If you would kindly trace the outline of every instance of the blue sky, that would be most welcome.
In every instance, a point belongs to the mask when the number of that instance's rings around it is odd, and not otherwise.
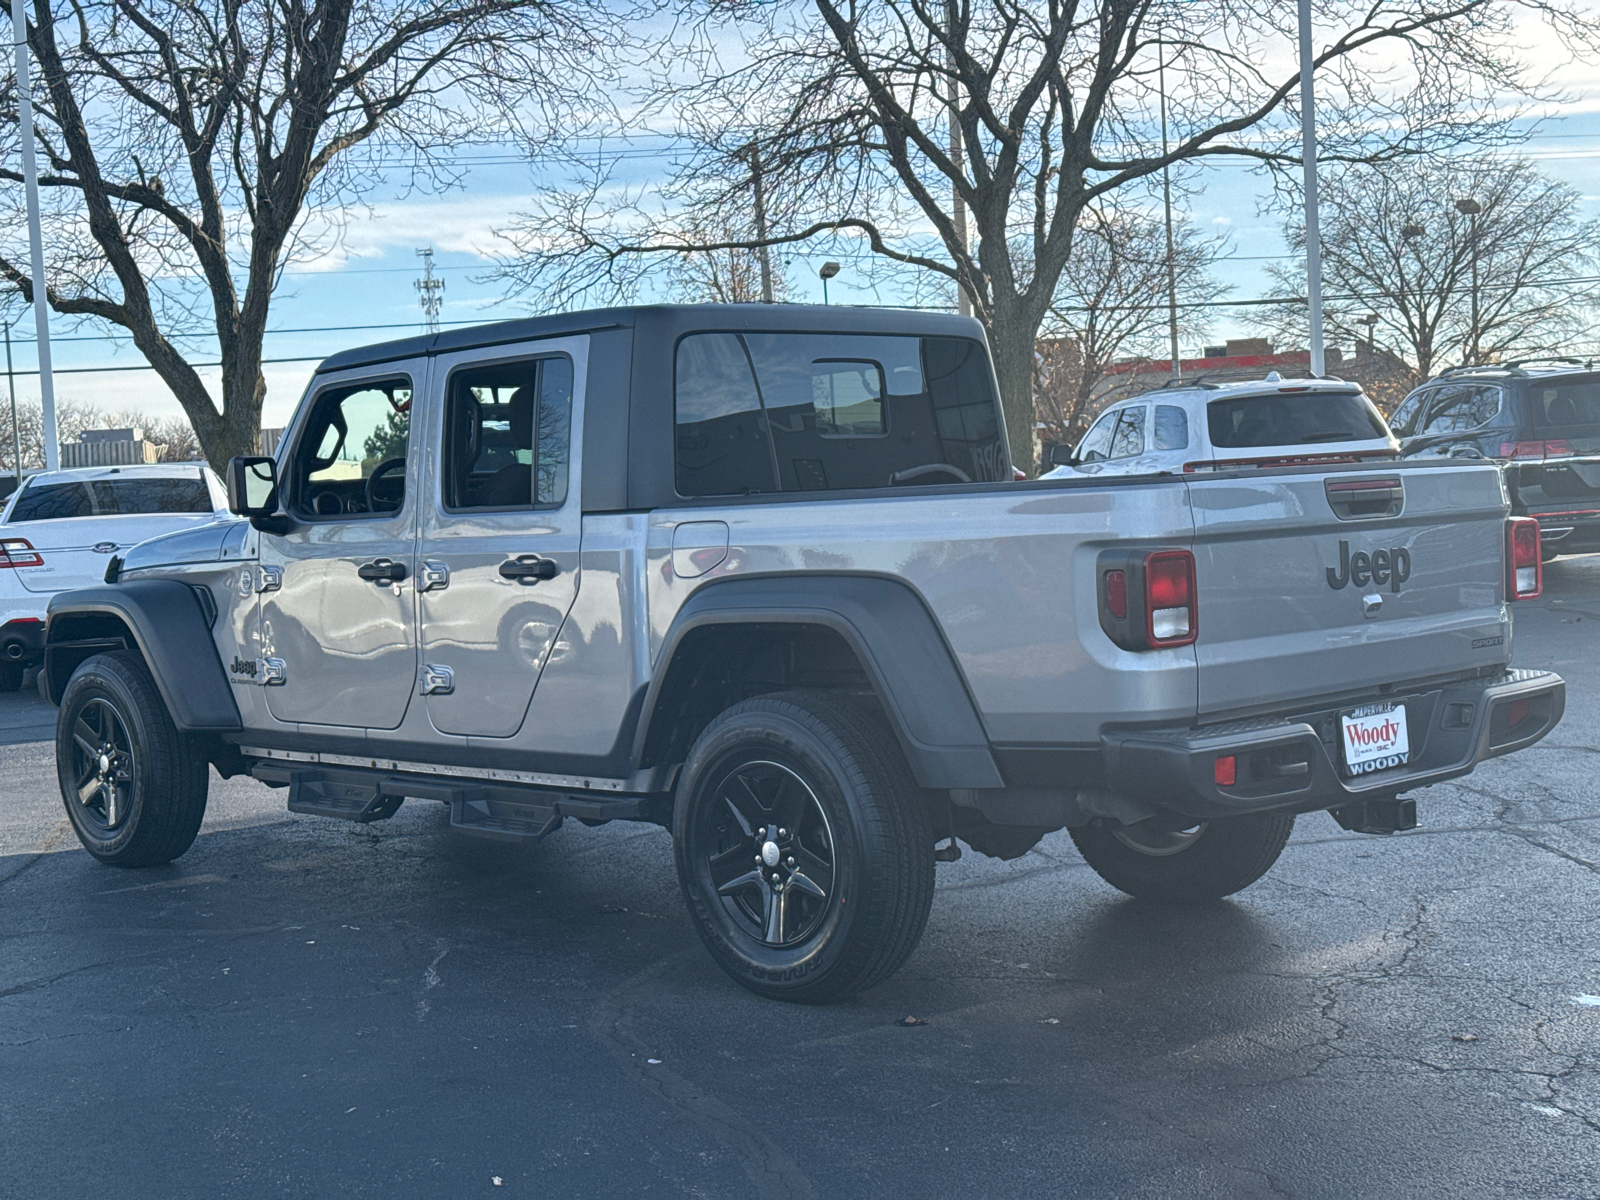
[[[423,318],[412,282],[421,275],[417,248],[432,245],[437,273],[445,282],[443,319],[447,322],[489,321],[523,314],[527,304],[503,299],[501,286],[486,279],[498,246],[494,231],[529,202],[540,182],[537,172],[502,155],[486,155],[488,165],[473,168],[461,189],[443,195],[374,197],[373,208],[352,218],[339,251],[288,271],[274,302],[267,359],[315,359],[340,348],[419,332]],[[1270,286],[1265,268],[1286,252],[1279,217],[1261,212],[1267,189],[1263,179],[1242,163],[1208,166],[1190,178],[1183,203],[1196,226],[1229,234],[1229,253],[1217,268],[1235,300],[1264,295]],[[1537,159],[1548,173],[1575,186],[1583,195],[1583,217],[1600,216],[1600,81],[1590,85],[1590,71],[1562,71],[1567,101],[1542,120],[1522,152]],[[155,416],[177,414],[177,404],[148,370],[57,375],[57,397],[108,409],[139,408]],[[56,318],[55,362],[58,369],[136,365],[143,361],[129,344],[100,339],[70,340],[95,332]],[[280,425],[292,410],[313,364],[308,361],[270,364],[264,425]],[[821,246],[788,250],[791,296],[798,300],[822,300],[816,269],[832,255]],[[664,177],[668,164],[664,143],[643,143],[627,158],[622,182],[637,186]],[[873,296],[853,276],[848,259],[845,272],[829,285],[834,302],[871,303]],[[1211,340],[1251,334],[1248,310],[1225,309],[1214,323]],[[17,324],[15,353],[19,370],[34,367],[31,318]],[[18,399],[37,398],[35,378],[18,377]],[[393,326],[389,328],[331,328],[324,332],[291,331],[348,326]],[[200,342],[199,357],[212,359]]]

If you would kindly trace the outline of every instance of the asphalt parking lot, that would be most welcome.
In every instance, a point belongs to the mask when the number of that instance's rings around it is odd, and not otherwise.
[[[906,969],[884,986],[837,1008],[797,1008],[759,1000],[727,981],[696,941],[678,898],[667,835],[650,827],[567,828],[533,849],[452,836],[442,806],[413,801],[390,822],[364,827],[286,813],[282,794],[247,780],[214,781],[206,824],[192,851],[171,866],[133,873],[102,868],[80,850],[59,808],[52,757],[53,711],[28,692],[0,700],[0,1196],[555,1196],[1596,1197],[1600,1187],[1600,556],[1551,563],[1544,599],[1518,609],[1517,664],[1560,670],[1570,683],[1566,722],[1545,745],[1416,796],[1423,827],[1388,839],[1345,834],[1327,816],[1303,817],[1287,853],[1267,878],[1229,902],[1176,913],[1125,899],[1095,878],[1059,833],[1013,864],[968,855],[941,870],[930,930]]]

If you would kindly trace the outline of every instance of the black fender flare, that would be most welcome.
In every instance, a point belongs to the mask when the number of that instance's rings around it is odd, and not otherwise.
[[[72,670],[90,653],[125,640],[112,632],[117,622],[124,627],[146,664],[177,728],[184,731],[224,731],[241,729],[240,713],[210,631],[210,622],[193,587],[173,580],[138,580],[57,593],[48,604],[44,665],[45,685],[52,702],[60,703]]]
[[[1005,785],[967,684],[935,619],[920,596],[902,581],[884,577],[811,573],[723,579],[705,585],[692,594],[677,613],[661,644],[636,733],[633,761],[641,761],[657,703],[682,641],[690,632],[710,626],[738,624],[813,624],[833,630],[853,649],[871,681],[919,785],[926,788],[999,788]]]

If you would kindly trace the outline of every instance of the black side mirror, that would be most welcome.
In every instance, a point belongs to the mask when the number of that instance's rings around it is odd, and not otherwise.
[[[277,511],[278,502],[274,460],[268,457],[258,456],[235,456],[229,460],[227,476],[228,507],[233,514],[249,517],[269,516]]]
[[[1076,466],[1078,461],[1073,448],[1064,444],[1055,444],[1050,447],[1049,460],[1053,466]]]

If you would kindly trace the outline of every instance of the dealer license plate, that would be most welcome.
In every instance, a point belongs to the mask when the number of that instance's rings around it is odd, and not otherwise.
[[[1361,775],[1402,765],[1408,761],[1410,751],[1405,706],[1399,702],[1369,705],[1341,714],[1345,769],[1348,775]]]

